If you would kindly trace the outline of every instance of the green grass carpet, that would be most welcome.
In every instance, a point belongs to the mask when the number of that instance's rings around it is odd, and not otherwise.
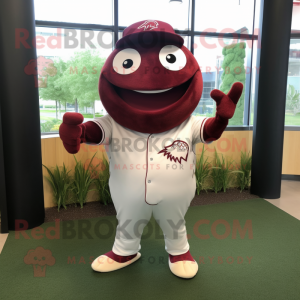
[[[50,239],[40,234],[41,239],[32,239],[32,231],[26,231],[30,239],[26,239],[22,236],[16,240],[15,232],[11,232],[0,256],[0,299],[170,299],[222,299],[226,300],[261,299],[300,300],[300,222],[261,198],[230,203],[191,207],[186,216],[187,226],[192,254],[200,264],[197,276],[191,280],[184,280],[172,275],[167,264],[168,256],[164,249],[164,241],[153,219],[144,232],[141,251],[143,259],[121,270],[110,273],[97,273],[92,271],[90,264],[92,258],[111,250],[115,234],[109,234],[108,223],[113,231],[116,221],[114,216],[60,223],[60,239]],[[54,265],[46,267],[45,277],[34,277],[33,265],[23,262],[29,250],[41,247],[51,251],[55,261]],[[211,224],[220,219],[227,221],[230,228],[228,237],[222,239],[214,237]],[[249,230],[243,239],[237,231],[236,240],[232,238],[234,220],[237,220],[243,229],[247,220],[251,220],[252,225],[253,239],[249,238]],[[200,239],[194,234],[195,223],[205,218],[211,223],[199,226],[199,232],[203,235],[209,235],[209,239]],[[216,227],[215,234],[221,235],[225,234],[225,226],[221,224]],[[77,228],[91,226],[89,238]],[[66,232],[63,227],[74,225],[74,231]],[[47,223],[41,226],[45,231],[55,223]],[[76,236],[68,238],[62,234],[72,234]],[[67,261],[74,258],[76,263]]]

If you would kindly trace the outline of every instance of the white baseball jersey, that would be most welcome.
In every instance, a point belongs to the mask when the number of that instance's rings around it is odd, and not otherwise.
[[[125,128],[112,119],[110,115],[92,120],[101,128],[103,135],[101,142],[98,144],[104,144],[110,161],[110,177],[109,184],[113,200],[119,198],[123,198],[132,199],[138,197],[143,197],[145,202],[150,205],[156,205],[165,200],[170,199],[186,199],[191,201],[195,194],[196,185],[195,174],[195,165],[196,161],[195,152],[195,144],[202,142],[204,144],[203,133],[203,129],[207,118],[191,116],[178,126],[170,130],[160,133],[143,133]]]

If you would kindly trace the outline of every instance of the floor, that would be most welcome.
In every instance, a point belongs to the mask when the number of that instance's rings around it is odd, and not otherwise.
[[[1,252],[8,236],[8,234],[0,234],[0,255],[1,253]]]
[[[281,195],[281,199],[271,200],[266,199],[268,202],[276,206],[299,220],[300,220],[300,181],[288,181],[284,180],[282,182]],[[0,255],[6,241],[8,234],[0,234]]]
[[[276,206],[291,215],[299,220],[300,220],[300,181],[290,181],[284,180],[283,182],[282,180],[281,193],[281,198],[273,200],[270,200],[266,199],[268,202]]]

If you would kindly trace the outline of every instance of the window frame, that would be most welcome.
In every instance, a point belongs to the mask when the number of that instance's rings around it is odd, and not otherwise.
[[[63,22],[49,21],[35,20],[36,27],[45,27],[69,29],[90,30],[105,30],[113,32],[113,48],[119,37],[119,32],[124,30],[127,27],[119,26],[119,9],[118,0],[114,0],[112,9],[113,11],[113,25],[107,25],[93,24],[77,23]],[[189,2],[190,11],[189,20],[191,19],[190,24],[190,29],[186,30],[174,30],[177,34],[189,36],[190,38],[189,49],[193,55],[194,53],[194,46],[195,36],[217,37],[232,39],[232,33],[209,32],[195,31],[195,0],[188,0]],[[252,71],[252,67],[251,70],[246,76],[246,85],[244,111],[244,124],[240,126],[228,126],[226,130],[230,131],[251,130],[254,128],[250,123],[250,115],[251,111],[250,107],[251,103]],[[252,66],[253,64],[253,49],[254,41],[258,39],[258,35],[254,35],[255,18],[257,17],[255,14],[258,0],[254,0],[253,15],[253,23],[252,34],[244,34],[238,33],[236,34],[237,38],[244,40],[251,40],[252,44],[251,48],[248,48],[247,65]],[[295,130],[300,131],[300,126],[285,126],[285,130]],[[291,39],[296,38],[300,38],[300,33],[291,33]],[[262,13],[258,17],[261,21],[262,17]],[[53,133],[41,133],[44,135],[48,135]],[[52,134],[57,136],[57,132]]]

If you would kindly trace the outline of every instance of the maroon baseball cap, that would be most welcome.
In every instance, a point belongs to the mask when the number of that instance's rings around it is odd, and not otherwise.
[[[133,24],[124,29],[122,38],[118,40],[116,44],[116,48],[118,48],[135,45],[139,45],[145,48],[149,47],[154,46],[158,43],[168,43],[168,42],[182,46],[184,42],[183,38],[180,35],[176,34],[172,26],[167,23],[161,21],[155,20],[145,20]]]

